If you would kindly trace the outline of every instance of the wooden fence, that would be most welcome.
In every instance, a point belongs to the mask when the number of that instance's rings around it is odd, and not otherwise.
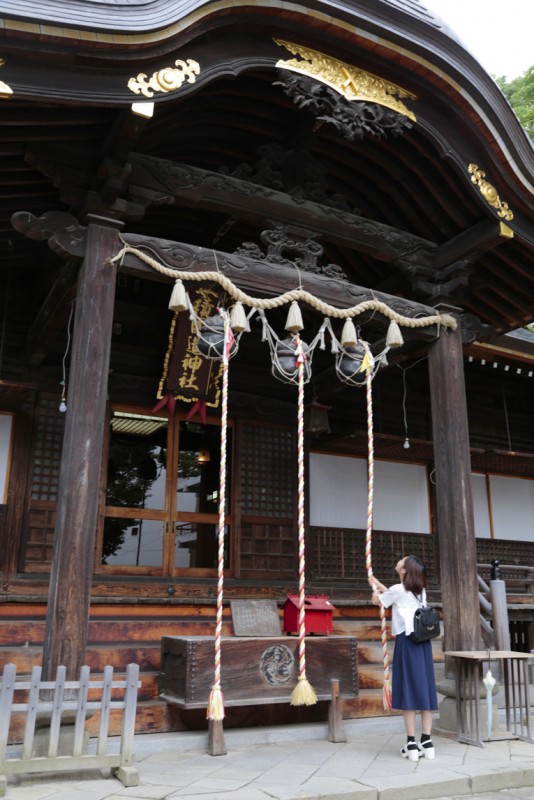
[[[113,680],[113,667],[106,665],[102,678],[91,680],[88,665],[81,668],[79,681],[65,681],[66,670],[64,666],[58,667],[55,681],[41,681],[41,666],[34,666],[30,678],[26,677],[17,680],[15,664],[6,664],[3,671],[0,698],[0,797],[6,796],[7,776],[15,774],[109,768],[125,786],[136,786],[139,782],[138,770],[132,766],[134,729],[139,681],[139,667],[135,664],[128,664],[125,680]],[[7,750],[12,713],[26,713],[22,751],[16,755]],[[122,728],[119,753],[109,753],[108,727],[111,709],[123,709]],[[85,733],[85,722],[88,714],[100,712],[98,735],[94,754],[84,753]],[[36,755],[36,730],[45,718],[48,742],[47,756]],[[69,735],[60,739],[66,716],[69,720]],[[67,739],[69,752],[65,754],[65,739]],[[114,699],[118,692],[123,699]]]

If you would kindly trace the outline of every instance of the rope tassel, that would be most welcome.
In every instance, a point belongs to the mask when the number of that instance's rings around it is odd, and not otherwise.
[[[286,323],[285,328],[286,331],[297,333],[303,329],[304,325],[301,311],[297,302],[293,301],[290,306]]]
[[[209,697],[207,717],[209,720],[218,721],[223,720],[225,716],[224,705],[224,698],[220,687],[214,686],[211,691]]]
[[[176,279],[169,302],[169,309],[177,313],[179,313],[187,309],[189,306],[186,293],[185,288],[181,279]]]

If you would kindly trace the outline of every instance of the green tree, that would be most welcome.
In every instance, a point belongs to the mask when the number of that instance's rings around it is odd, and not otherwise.
[[[534,65],[528,68],[523,75],[508,82],[505,76],[496,77],[495,79],[501,90],[507,98],[509,102],[526,131],[530,139],[534,141]]]

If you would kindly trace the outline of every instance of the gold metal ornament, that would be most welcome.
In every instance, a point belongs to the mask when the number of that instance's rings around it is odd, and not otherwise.
[[[508,204],[501,200],[495,187],[486,180],[486,173],[479,168],[477,164],[471,163],[468,167],[468,171],[471,175],[471,182],[477,185],[481,194],[488,204],[497,210],[498,216],[508,221],[512,220],[514,215]]]
[[[358,100],[376,103],[391,109],[415,121],[416,117],[412,111],[407,108],[399,98],[417,99],[416,95],[389,81],[314,50],[278,39],[274,39],[275,43],[283,47],[301,58],[286,60],[280,59],[276,64],[277,68],[287,69],[313,78],[329,86],[342,95],[349,101]]]
[[[12,97],[13,91],[9,85],[2,81],[0,81],[0,99],[8,99]],[[0,58],[0,66],[3,66],[5,63],[5,59]]]
[[[162,92],[166,93],[174,91],[180,88],[186,80],[190,85],[196,81],[196,75],[200,75],[200,68],[199,63],[189,58],[187,62],[180,60],[175,61],[175,67],[167,67],[155,72],[149,80],[144,72],[139,74],[135,77],[132,77],[128,82],[128,88],[133,92],[137,94],[142,93],[145,97],[152,98],[155,92]]]

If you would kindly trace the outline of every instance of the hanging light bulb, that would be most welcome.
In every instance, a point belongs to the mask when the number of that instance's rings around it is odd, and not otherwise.
[[[61,413],[65,413],[67,409],[66,396],[67,387],[66,372],[66,361],[70,346],[71,338],[71,322],[73,317],[75,301],[72,301],[67,328],[67,342],[62,361],[62,378],[60,382],[62,389],[61,396],[58,409]]]
[[[410,443],[408,433],[407,413],[406,408],[407,391],[406,382],[406,368],[400,367],[403,372],[403,397],[402,402],[404,425],[405,435],[405,439],[403,445],[404,449],[410,449]]]

